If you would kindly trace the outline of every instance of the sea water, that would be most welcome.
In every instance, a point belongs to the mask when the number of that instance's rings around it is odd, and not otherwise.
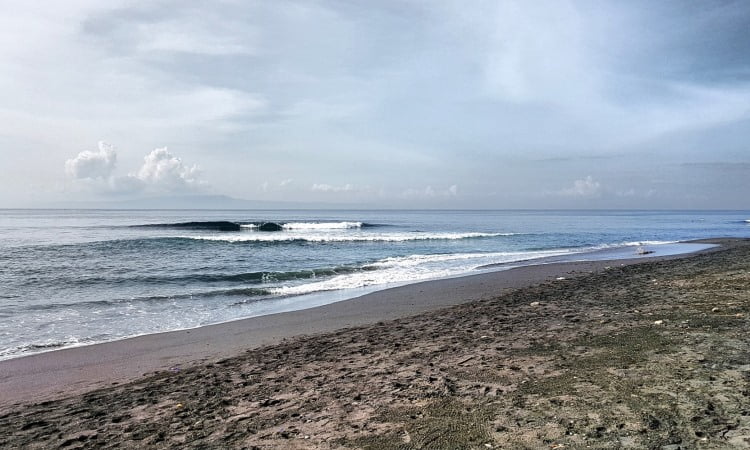
[[[639,246],[660,255],[698,249],[672,244],[679,241],[713,237],[750,237],[750,212],[632,211],[212,211],[52,210],[0,210],[0,360],[58,348],[115,340],[131,336],[174,330],[325,304],[370,291],[423,280],[457,276],[555,260],[575,260],[634,257]]]

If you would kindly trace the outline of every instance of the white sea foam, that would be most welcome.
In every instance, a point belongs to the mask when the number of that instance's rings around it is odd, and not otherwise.
[[[423,232],[401,233],[368,233],[346,234],[320,233],[315,234],[303,232],[263,233],[259,232],[233,235],[190,235],[176,236],[179,238],[201,240],[231,242],[287,242],[294,241],[317,242],[398,242],[426,240],[454,240],[485,237],[512,236],[514,233],[479,233],[475,232],[463,233],[429,233]]]
[[[372,286],[405,283],[463,275],[479,268],[502,264],[583,253],[595,250],[636,246],[670,244],[678,241],[630,241],[612,244],[605,244],[587,248],[510,252],[439,254],[420,254],[385,258],[368,265],[378,270],[339,275],[328,279],[299,285],[284,286],[268,289],[272,294],[283,295],[302,295],[322,291],[362,288]]]
[[[361,222],[345,222],[323,223],[305,223],[301,222],[297,223],[293,222],[291,223],[283,223],[282,228],[286,230],[326,230],[349,229],[356,229],[361,228],[364,224]]]
[[[281,223],[280,225],[283,230],[304,230],[308,231],[329,230],[356,229],[362,228],[365,224],[362,222],[345,221],[341,222],[297,222]],[[259,224],[241,224],[240,227],[245,229],[254,230],[259,228]]]
[[[361,288],[370,286],[396,284],[462,275],[484,266],[498,264],[570,254],[572,250],[561,250],[518,252],[473,253],[453,254],[439,254],[427,255],[421,254],[399,257],[389,257],[370,264],[379,270],[359,272],[341,275],[315,282],[298,285],[283,286],[269,289],[273,294],[282,295],[301,295],[324,291]]]
[[[607,244],[603,244],[590,247],[583,250],[601,250],[617,248],[626,247],[633,247],[653,245],[657,245],[672,244],[680,242],[678,241],[668,241],[648,240],[643,241],[629,241],[617,243]]]

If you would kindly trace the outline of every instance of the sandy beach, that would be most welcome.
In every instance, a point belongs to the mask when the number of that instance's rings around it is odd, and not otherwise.
[[[465,277],[408,285],[317,308],[47,353],[0,362],[0,443],[3,448],[95,447],[338,448],[705,448],[750,447],[750,356],[747,338],[750,307],[750,241],[720,239],[721,249],[682,257],[549,264]]]

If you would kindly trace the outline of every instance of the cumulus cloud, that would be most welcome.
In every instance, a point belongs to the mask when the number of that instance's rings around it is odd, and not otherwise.
[[[114,172],[117,159],[117,152],[113,146],[104,142],[99,142],[99,151],[83,151],[74,158],[66,161],[65,166],[66,173],[76,182],[79,187],[111,193],[141,192],[162,193],[176,193],[182,191],[195,189],[204,185],[199,179],[200,169],[195,165],[186,165],[180,158],[169,152],[167,148],[157,148],[145,156],[142,166],[136,171],[124,176],[115,176]]]
[[[199,170],[196,165],[188,166],[184,164],[182,160],[171,153],[165,147],[155,149],[150,153],[144,157],[144,162],[138,172],[130,176],[142,181],[145,185],[160,190],[173,190],[177,188],[189,187],[193,187],[200,184],[198,178]]]
[[[564,189],[559,192],[563,195],[581,197],[595,197],[601,195],[601,184],[590,176],[585,177],[587,178],[575,180],[572,187]]]
[[[116,151],[113,146],[102,141],[98,143],[98,151],[82,151],[74,158],[67,160],[65,164],[65,170],[66,174],[74,179],[105,179],[109,178],[115,168],[117,159]]]

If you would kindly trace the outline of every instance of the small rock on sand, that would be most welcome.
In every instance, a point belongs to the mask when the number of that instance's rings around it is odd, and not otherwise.
[[[680,444],[668,444],[670,445],[665,445],[661,447],[661,450],[679,450],[682,448]]]
[[[654,320],[654,325],[663,325],[664,321],[662,320],[656,320],[655,322]]]
[[[536,301],[535,302],[531,302],[529,306],[536,307],[540,306],[540,302]]]

